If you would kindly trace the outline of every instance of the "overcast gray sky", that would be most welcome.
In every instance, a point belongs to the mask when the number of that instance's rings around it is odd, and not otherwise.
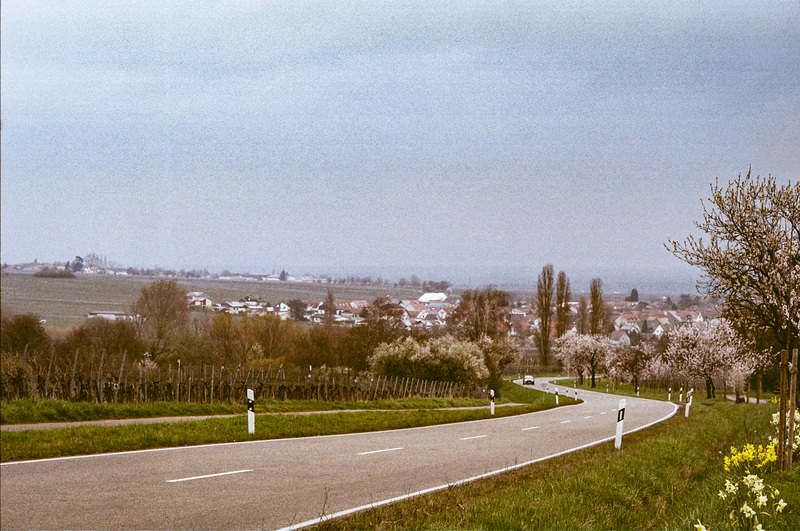
[[[574,275],[684,271],[662,243],[689,235],[716,176],[724,181],[748,170],[796,182],[800,176],[800,1],[616,2],[605,1],[467,2],[142,2],[6,0],[2,2],[2,262],[65,260],[91,251],[126,265],[265,272],[285,268],[293,273],[368,274],[486,282],[492,278],[534,282],[545,262]]]

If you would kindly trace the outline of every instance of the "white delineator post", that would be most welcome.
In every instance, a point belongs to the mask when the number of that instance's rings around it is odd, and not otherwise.
[[[254,393],[252,389],[247,389],[247,397],[248,419],[248,433],[253,435],[255,428],[254,400]]]
[[[626,399],[620,399],[617,415],[616,435],[615,442],[615,448],[620,450],[621,444],[626,403]]]
[[[668,397],[668,401],[672,402],[671,401],[671,387],[669,388]]]
[[[556,389],[555,392],[555,400],[557,406],[559,403],[559,396],[558,389]]]
[[[687,393],[687,401],[685,409],[685,418],[689,418],[689,410],[692,404],[693,398],[693,389]]]
[[[495,411],[494,390],[492,389],[490,390],[491,410],[491,414],[492,416],[495,415]]]
[[[679,403],[683,402],[683,387],[681,386],[680,390],[679,401],[678,401]]]

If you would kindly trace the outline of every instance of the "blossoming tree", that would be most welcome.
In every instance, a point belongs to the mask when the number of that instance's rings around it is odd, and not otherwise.
[[[713,378],[723,371],[731,369],[746,352],[743,341],[726,320],[722,319],[717,319],[705,322],[698,322],[685,325],[670,333],[668,347],[662,358],[677,371],[690,378],[702,379],[705,383],[708,399],[715,397],[715,389]]]
[[[800,335],[800,206],[800,182],[779,185],[773,176],[753,178],[749,170],[747,176],[729,182],[727,187],[721,187],[718,182],[712,186],[708,206],[704,205],[703,221],[696,226],[710,236],[707,241],[690,236],[683,244],[670,240],[667,246],[677,257],[704,271],[705,277],[698,287],[709,295],[725,301],[724,315],[737,329],[751,333],[771,335],[776,347],[775,355],[781,347],[790,350],[796,346]]]
[[[612,346],[610,341],[606,336],[569,333],[556,340],[554,352],[556,356],[570,373],[575,374],[581,378],[584,370],[588,371],[591,377],[591,386],[596,388],[596,373],[605,366],[612,352]]]

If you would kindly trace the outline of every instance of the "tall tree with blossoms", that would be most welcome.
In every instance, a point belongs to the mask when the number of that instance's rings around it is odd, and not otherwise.
[[[707,241],[690,236],[683,244],[670,240],[667,248],[684,261],[703,270],[704,277],[697,287],[707,294],[725,301],[724,316],[740,331],[771,336],[776,352],[781,348],[791,349],[798,346],[800,331],[800,183],[779,185],[773,176],[753,178],[749,170],[747,176],[731,181],[723,188],[718,181],[711,188],[711,196],[704,205],[703,220],[695,225],[710,237]]]
[[[605,366],[612,352],[612,346],[610,341],[607,337],[599,335],[589,335],[569,333],[555,340],[555,355],[569,372],[577,375],[582,383],[584,370],[588,371],[591,378],[591,387],[596,387],[596,373]]]
[[[744,343],[736,331],[723,318],[709,321],[690,323],[675,330],[669,334],[668,347],[662,357],[673,369],[689,378],[701,379],[705,382],[708,400],[715,397],[715,386],[712,378],[737,365],[739,359],[747,353]]]
[[[646,374],[651,364],[657,357],[657,351],[656,346],[652,343],[643,343],[632,347],[615,349],[610,356],[608,364],[610,369],[615,373],[628,377],[633,381],[635,388],[638,388],[640,379]]]

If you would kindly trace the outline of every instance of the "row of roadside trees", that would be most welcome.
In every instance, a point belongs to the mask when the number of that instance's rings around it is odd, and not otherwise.
[[[765,370],[769,364],[768,352],[753,352],[726,319],[715,319],[710,321],[689,323],[668,333],[665,350],[660,351],[654,343],[648,342],[625,348],[613,345],[608,337],[600,334],[580,334],[568,333],[555,341],[554,353],[569,373],[575,375],[582,384],[585,375],[591,378],[592,387],[596,386],[595,377],[603,371],[611,376],[632,381],[637,389],[642,380],[658,381],[667,384],[674,382],[702,382],[706,389],[707,398],[716,397],[716,380],[729,381],[738,396],[743,390],[747,379],[757,372]]]

